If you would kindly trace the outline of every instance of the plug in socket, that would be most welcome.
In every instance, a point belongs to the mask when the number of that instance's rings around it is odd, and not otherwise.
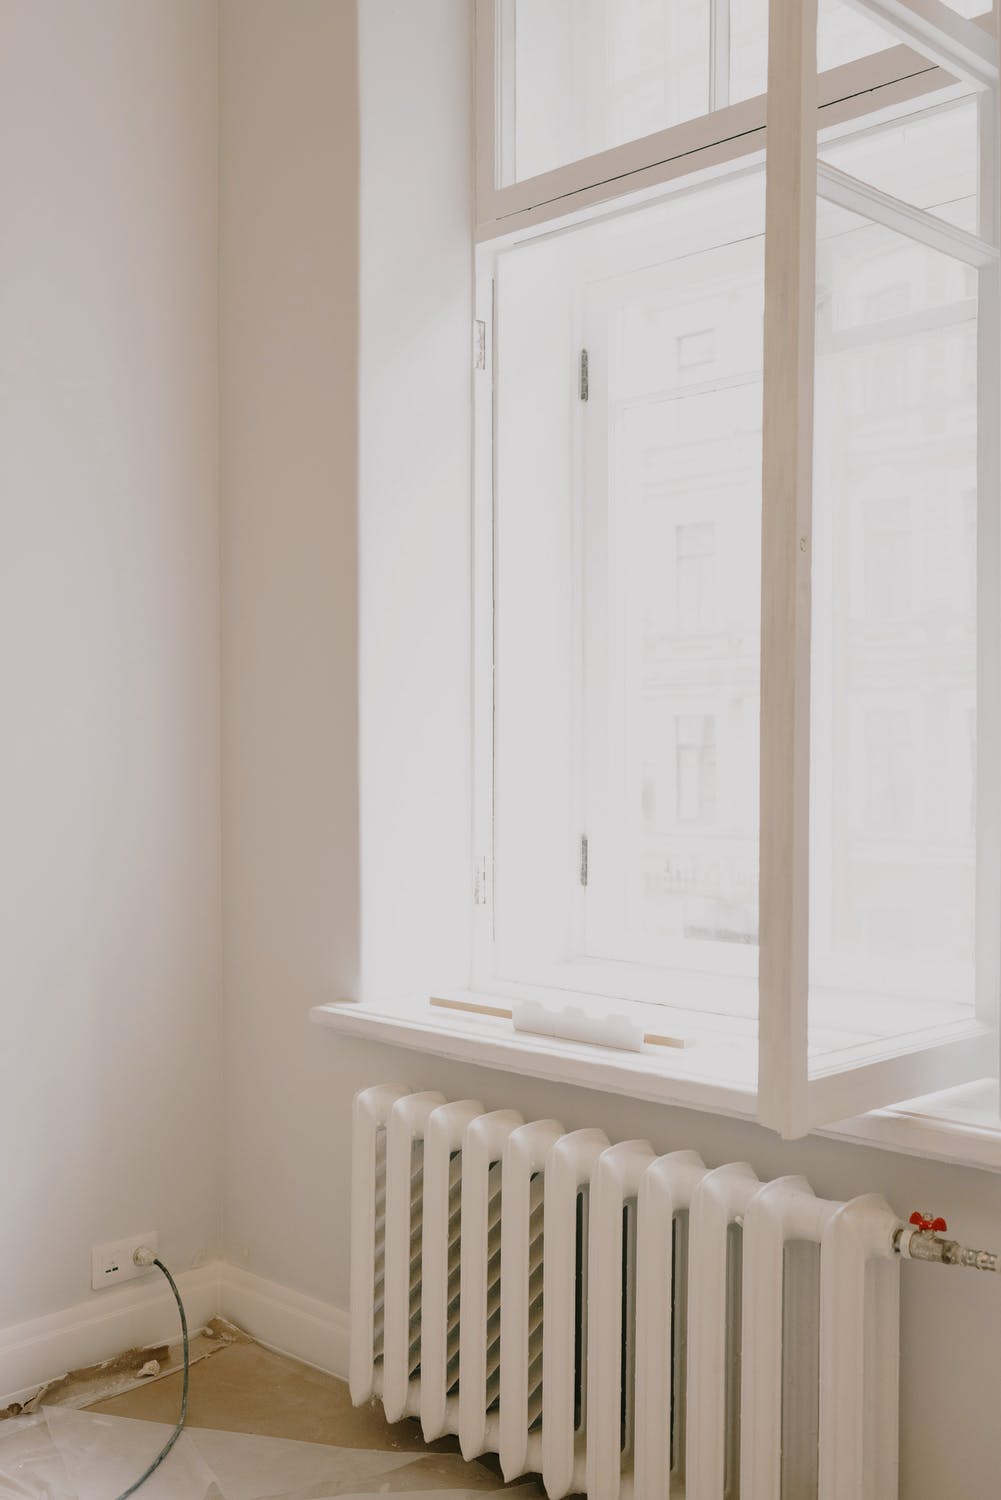
[[[158,1247],[158,1235],[156,1231],[147,1232],[95,1246],[92,1251],[92,1286],[95,1290],[148,1275],[152,1268],[135,1266],[133,1259],[134,1251],[141,1246],[147,1246],[156,1251]]]

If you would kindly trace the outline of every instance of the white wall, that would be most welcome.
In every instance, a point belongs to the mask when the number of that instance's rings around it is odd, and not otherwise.
[[[470,875],[468,836],[469,430],[466,415],[470,361],[469,139],[454,127],[470,108],[471,6],[464,0],[364,0],[359,9],[318,0],[223,0],[221,11],[221,269],[224,765],[224,911],[227,1037],[226,1251],[237,1264],[329,1299],[343,1226],[343,1200],[329,1185],[337,1124],[355,1083],[336,1069],[305,1015],[314,1002],[465,973]],[[400,180],[424,184],[414,212],[399,213]],[[358,129],[358,77],[366,101]]]
[[[306,1015],[311,1004],[357,990],[359,957],[357,709],[357,112],[354,4],[319,0],[221,0],[221,272],[224,889],[227,1101],[225,1231],[227,1255],[238,1264],[322,1297],[330,1292],[330,1263],[344,1230],[344,1205],[329,1189],[338,1098],[351,1084],[332,1076]]]
[[[204,0],[0,0],[0,811],[0,988],[4,1009],[0,1071],[0,1327],[68,1305],[89,1294],[92,1242],[156,1226],[168,1262],[184,1269],[218,1240],[219,960],[219,737],[216,288],[217,16]]]

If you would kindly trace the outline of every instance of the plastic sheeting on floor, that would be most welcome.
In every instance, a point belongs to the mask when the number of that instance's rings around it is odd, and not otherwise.
[[[30,1416],[14,1418],[0,1422],[0,1500],[16,1497],[20,1500],[63,1500],[74,1495],[61,1454],[53,1442],[44,1415],[38,1413]]]
[[[422,1487],[418,1476],[426,1458],[421,1453],[356,1449],[191,1427],[187,1429],[161,1466],[139,1491],[137,1500],[351,1500],[388,1492],[433,1500],[473,1500],[483,1489]],[[59,1407],[46,1407],[41,1413],[0,1422],[0,1500],[113,1500],[133,1482],[164,1444],[172,1428],[167,1425]],[[534,1485],[517,1487],[520,1500],[542,1494]],[[409,1465],[414,1474],[394,1476]],[[429,1474],[430,1483],[440,1486],[440,1477]]]

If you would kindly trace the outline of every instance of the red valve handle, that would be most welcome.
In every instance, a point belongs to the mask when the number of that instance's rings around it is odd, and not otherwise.
[[[947,1230],[946,1220],[940,1216],[933,1217],[915,1210],[910,1216],[909,1223],[922,1232],[941,1233]]]

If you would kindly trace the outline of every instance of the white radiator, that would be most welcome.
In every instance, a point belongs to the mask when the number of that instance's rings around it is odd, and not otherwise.
[[[679,1500],[893,1500],[897,1493],[898,1266],[892,1240],[900,1222],[883,1199],[871,1195],[844,1203],[821,1200],[799,1176],[761,1183],[746,1163],[708,1169],[691,1150],[657,1156],[645,1140],[611,1145],[599,1129],[566,1133],[553,1119],[527,1123],[513,1110],[485,1113],[479,1101],[446,1102],[443,1095],[387,1086],[365,1090],[354,1101],[350,1385],[355,1404],[379,1397],[390,1421],[418,1416],[426,1439],[457,1433],[465,1458],[496,1451],[506,1479],[539,1472],[551,1500],[579,1491],[596,1500]]]

